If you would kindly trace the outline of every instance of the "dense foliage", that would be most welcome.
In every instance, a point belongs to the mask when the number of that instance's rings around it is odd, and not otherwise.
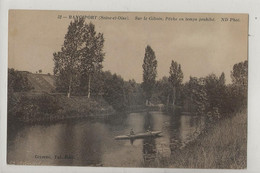
[[[33,89],[32,85],[30,84],[28,80],[27,75],[28,72],[24,72],[13,70],[15,69],[8,69],[8,92],[23,92],[28,91],[32,89]]]
[[[231,73],[232,80],[232,84],[226,85],[225,81],[225,74],[221,73],[219,77],[214,74],[209,74],[208,76],[199,78],[195,77],[190,77],[189,81],[183,84],[179,82],[175,74],[175,78],[171,77],[174,70],[176,74],[178,67],[177,62],[173,62],[171,67],[169,80],[167,82],[167,77],[163,77],[161,80],[157,81],[155,93],[154,91],[153,96],[157,96],[161,103],[167,106],[169,105],[169,100],[173,99],[172,96],[172,89],[174,85],[179,87],[179,94],[176,94],[176,105],[182,107],[182,111],[188,112],[192,112],[198,115],[206,115],[213,119],[224,117],[229,114],[240,109],[243,109],[247,104],[247,76],[248,72],[247,61],[246,61],[235,64]],[[182,79],[182,74],[180,69],[180,79]]]
[[[91,77],[102,69],[102,63],[104,59],[104,54],[103,50],[104,42],[103,34],[95,32],[95,27],[92,23],[86,24],[84,18],[75,18],[74,21],[71,21],[64,39],[64,42],[60,51],[53,54],[54,65],[54,73],[56,78],[56,82],[57,90],[63,92],[67,92],[70,98],[72,91],[74,94],[76,90],[87,90],[86,94],[90,97],[91,85]]]
[[[96,97],[102,97],[115,109],[120,111],[124,110],[130,106],[141,105],[145,102],[144,101],[141,88],[139,83],[138,85],[134,80],[124,81],[122,77],[116,74],[112,74],[111,72],[107,71],[99,73],[99,75],[95,76],[95,81],[93,85],[92,94]]]
[[[56,98],[47,94],[36,95],[32,95],[16,93],[15,94],[9,95],[10,103],[10,105],[8,102],[8,118],[11,119],[15,118],[16,120],[27,119],[32,119],[43,116],[57,113],[57,111],[61,109],[61,107]]]
[[[150,100],[152,96],[153,90],[156,82],[155,79],[157,75],[157,62],[155,54],[152,48],[148,45],[145,50],[145,54],[142,67],[143,67],[143,80],[142,87],[145,93],[146,101],[146,102],[149,106],[150,103]]]
[[[154,50],[148,45],[145,49],[145,53],[143,61],[143,81],[141,85],[132,80],[126,81],[121,77],[108,71],[102,71],[102,63],[104,59],[105,53],[103,52],[104,42],[103,34],[95,32],[95,27],[92,23],[86,24],[84,18],[75,18],[69,25],[68,30],[65,36],[61,51],[54,53],[54,64],[55,62],[54,72],[56,79],[57,90],[63,92],[67,92],[69,97],[72,93],[75,95],[86,96],[89,98],[91,93],[92,97],[99,98],[103,98],[112,106],[117,110],[125,110],[130,107],[149,105],[156,105],[161,104],[165,107],[180,108],[184,111],[191,112],[200,115],[206,115],[211,117],[218,118],[236,110],[246,105],[247,91],[247,61],[235,64],[231,73],[232,80],[232,84],[226,85],[225,80],[225,74],[223,73],[219,76],[211,74],[205,77],[190,77],[189,81],[183,83],[184,75],[180,64],[173,60],[172,61],[169,68],[169,76],[156,81],[157,73],[157,62]]]
[[[183,78],[183,73],[181,69],[181,65],[176,62],[172,60],[170,68],[170,70],[169,75],[170,73],[169,79],[168,79],[171,85],[172,91],[173,91],[172,94],[172,104],[175,105],[177,97],[178,94],[180,89]]]

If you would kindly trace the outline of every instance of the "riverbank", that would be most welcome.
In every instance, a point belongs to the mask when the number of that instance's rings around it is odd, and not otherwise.
[[[220,121],[216,123],[206,131],[200,135],[196,140],[190,143],[182,149],[178,149],[174,150],[169,158],[167,158],[158,156],[157,162],[147,166],[156,167],[160,167],[183,168],[199,168],[222,169],[245,169],[247,166],[247,115],[246,111],[242,111],[229,118]]]
[[[93,119],[98,119],[102,118],[103,119],[116,112],[105,100],[101,98],[95,99],[89,99],[83,96],[75,96],[68,99],[65,95],[59,94],[35,93],[15,93],[9,98],[12,103],[8,108],[8,119],[13,122],[14,120],[19,121],[26,123],[34,123],[55,122],[63,120],[78,119],[84,118]]]

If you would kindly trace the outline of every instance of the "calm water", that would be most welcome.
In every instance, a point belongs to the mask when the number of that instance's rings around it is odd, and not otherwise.
[[[155,161],[158,156],[169,156],[176,147],[182,147],[189,141],[193,139],[197,136],[204,126],[204,120],[200,117],[184,115],[178,116],[174,116],[166,115],[161,112],[152,112],[148,113],[132,113],[123,118],[111,118],[111,120],[103,121],[78,120],[53,124],[54,125],[40,125],[19,127],[12,130],[8,135],[8,155],[7,159],[9,164],[56,165],[106,166],[117,166],[136,167],[148,162]],[[131,143],[130,140],[114,140],[114,136],[128,134],[132,127],[136,133],[144,132],[149,128],[152,130],[158,130],[162,131],[164,136],[156,138],[137,139]]]

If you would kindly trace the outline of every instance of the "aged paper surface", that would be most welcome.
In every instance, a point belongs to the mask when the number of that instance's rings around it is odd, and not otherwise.
[[[247,129],[248,19],[248,14],[163,13],[89,12],[67,11],[45,11],[9,10],[8,66],[8,106],[7,163],[18,165],[34,165],[128,167],[198,168],[218,168],[241,169],[246,168],[247,156]]]

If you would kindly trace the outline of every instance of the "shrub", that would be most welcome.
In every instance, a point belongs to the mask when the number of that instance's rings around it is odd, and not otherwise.
[[[44,94],[45,95],[31,96],[21,96],[17,104],[17,107],[13,108],[16,109],[12,111],[12,115],[15,115],[17,119],[26,118],[24,117],[30,118],[41,115],[46,114],[53,114],[57,113],[60,108],[61,110],[61,108],[58,102],[55,98],[55,97]]]

